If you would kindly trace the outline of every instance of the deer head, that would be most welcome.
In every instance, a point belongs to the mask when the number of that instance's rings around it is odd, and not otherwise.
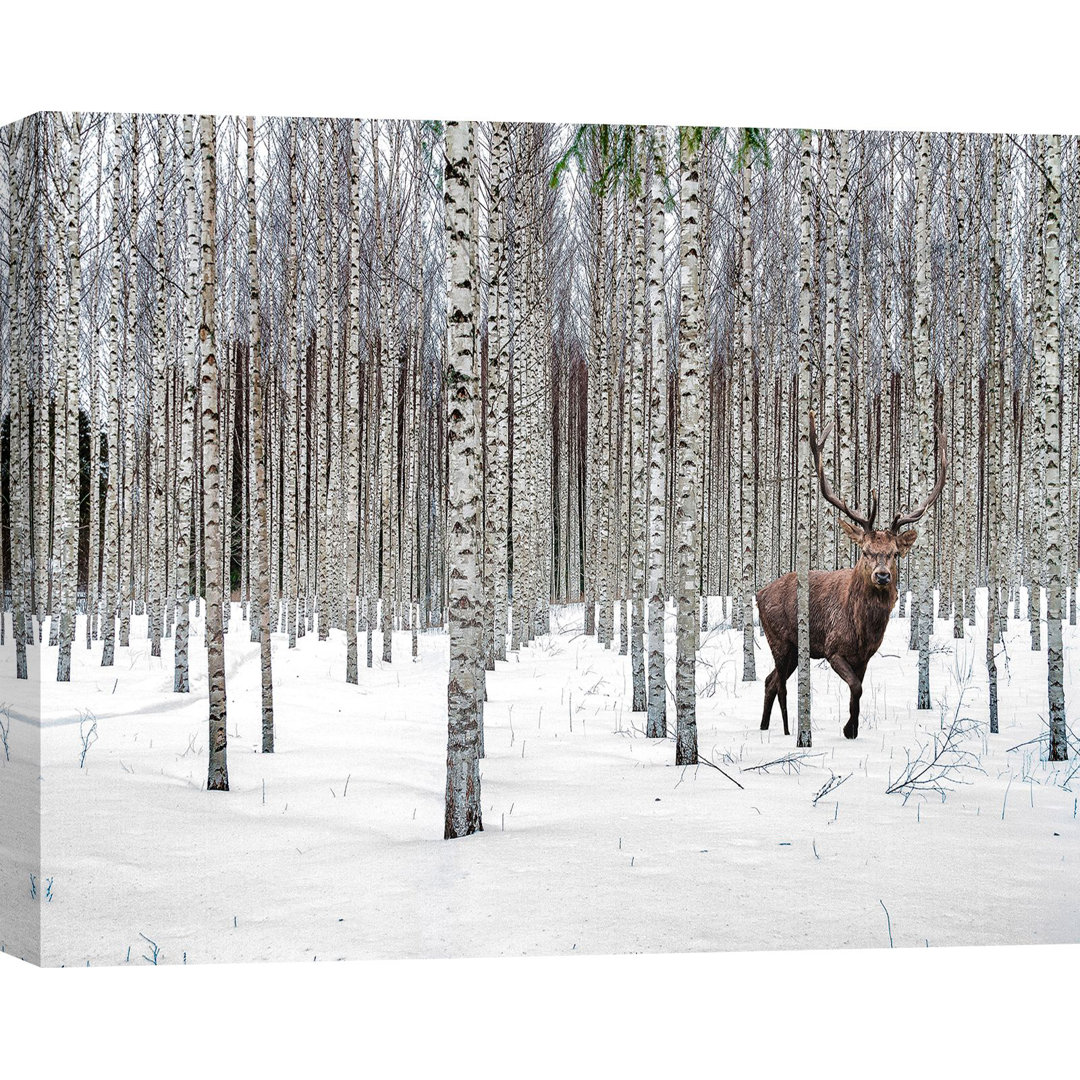
[[[823,470],[821,447],[831,435],[832,423],[827,424],[819,440],[817,433],[815,413],[811,410],[809,415],[810,425],[810,444],[822,496],[851,520],[840,519],[840,526],[849,539],[860,547],[861,557],[856,569],[873,588],[890,591],[896,579],[896,558],[907,555],[919,535],[915,529],[900,531],[903,526],[917,522],[937,499],[943,488],[946,475],[946,452],[942,431],[938,428],[938,442],[940,457],[937,481],[927,499],[913,510],[896,514],[888,529],[874,529],[874,523],[878,507],[877,492],[871,494],[869,515],[865,516],[852,509],[835,494]]]

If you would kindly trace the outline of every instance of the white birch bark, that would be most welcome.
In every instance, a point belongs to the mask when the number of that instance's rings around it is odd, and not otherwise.
[[[195,148],[192,116],[185,115],[183,121],[183,172],[186,243],[184,254],[186,296],[183,303],[183,332],[179,360],[181,384],[180,452],[179,456],[176,589],[177,613],[174,648],[174,693],[190,692],[189,658],[190,600],[192,591],[190,537],[199,524],[193,520],[192,480],[193,476],[193,444],[197,389],[196,382],[196,364],[199,353],[197,332],[199,255],[194,161]]]
[[[9,200],[9,294],[12,298],[11,317],[11,359],[8,371],[12,416],[10,437],[11,485],[9,496],[11,511],[11,565],[13,577],[13,634],[15,645],[16,679],[28,680],[27,638],[33,643],[33,627],[31,606],[33,569],[30,527],[30,442],[32,431],[29,421],[29,386],[32,339],[27,317],[30,305],[29,218],[34,191],[26,169],[28,125],[24,122],[9,128],[7,173]]]
[[[448,739],[444,839],[466,836],[482,829],[478,746],[483,704],[476,682],[482,665],[481,649],[482,605],[479,558],[481,493],[477,358],[474,353],[475,284],[470,278],[471,175],[473,167],[472,124],[449,121],[446,125],[444,207],[447,238],[448,307],[447,402],[449,605],[450,663],[448,686]]]
[[[696,682],[697,598],[699,571],[698,503],[701,469],[702,368],[701,363],[701,314],[699,187],[700,145],[705,133],[699,128],[679,128],[681,188],[679,362],[678,475],[678,559],[679,579],[676,640],[676,765],[697,764]]]
[[[654,129],[655,149],[651,179],[648,257],[649,362],[651,375],[649,481],[649,609],[648,706],[647,737],[666,738],[665,615],[666,489],[668,362],[665,320],[664,271],[667,190],[664,173],[667,157],[665,128]]]
[[[215,339],[216,247],[216,214],[217,194],[215,117],[202,114],[199,121],[202,170],[202,223],[201,242],[202,262],[201,321],[199,332],[201,363],[201,414],[203,454],[203,508],[205,528],[206,592],[206,635],[208,658],[209,729],[207,790],[228,790],[226,714],[225,632],[222,613],[223,595],[222,504],[219,432],[219,373]]]
[[[266,462],[264,428],[264,404],[260,315],[260,283],[258,265],[254,118],[248,115],[246,121],[249,299],[249,356],[252,400],[251,420],[255,477],[255,525],[253,555],[256,561],[256,588],[254,598],[257,608],[260,654],[261,719],[262,753],[274,752],[274,726],[271,617],[270,558],[266,480]]]
[[[1061,179],[1061,138],[1052,134],[1047,141],[1045,158],[1046,186],[1044,315],[1045,327],[1042,356],[1043,378],[1043,404],[1044,513],[1047,602],[1048,711],[1050,740],[1048,757],[1052,762],[1068,759],[1068,732],[1066,721],[1062,632],[1062,538],[1067,536],[1067,519],[1063,511],[1061,473],[1061,416],[1060,395],[1062,379],[1059,322]]]
[[[330,616],[328,567],[330,560],[328,554],[329,530],[327,526],[328,494],[327,426],[326,419],[331,346],[328,341],[327,276],[327,154],[323,119],[316,120],[318,169],[316,187],[316,298],[313,406],[315,457],[313,481],[316,503],[316,523],[314,537],[316,577],[315,600],[318,623],[318,640],[327,640]]]
[[[375,215],[376,267],[379,295],[378,322],[380,403],[379,420],[378,456],[381,530],[381,606],[382,658],[384,663],[392,662],[394,534],[393,524],[394,434],[395,382],[393,370],[394,349],[392,338],[392,316],[387,278],[389,272],[384,235],[378,124],[373,122],[372,133]]]
[[[521,182],[519,170],[519,182],[515,185],[512,240],[513,250],[513,283],[510,301],[512,308],[510,335],[513,344],[511,356],[512,408],[511,540],[512,550],[511,597],[511,650],[517,652],[529,639],[527,611],[528,604],[526,578],[527,560],[527,417],[525,403],[527,391],[528,355],[528,335],[525,314],[528,304],[528,269],[529,235],[525,184]],[[518,162],[523,161],[526,155],[522,138],[517,147]]]
[[[346,682],[358,683],[358,656],[356,607],[358,566],[357,547],[359,493],[350,489],[358,471],[357,451],[360,420],[359,406],[360,354],[360,151],[361,128],[359,120],[353,119],[351,123],[348,160],[349,174],[349,278],[348,286],[349,324],[347,368],[346,433],[348,438],[346,500]]]
[[[1039,161],[1046,161],[1047,156],[1042,136],[1035,136],[1028,172],[1033,193],[1028,202],[1031,219],[1031,241],[1027,266],[1030,277],[1026,282],[1032,317],[1032,352],[1035,359],[1026,395],[1025,442],[1026,451],[1020,460],[1029,480],[1023,485],[1024,507],[1025,576],[1028,588],[1028,616],[1032,651],[1041,651],[1041,605],[1042,571],[1039,554],[1040,537],[1046,537],[1041,522],[1040,495],[1045,483],[1045,472],[1035,466],[1036,456],[1046,443],[1045,414],[1041,406],[1045,398],[1045,379],[1049,369],[1044,362],[1046,311],[1046,239],[1044,231],[1049,210],[1045,203],[1047,193]]]
[[[933,460],[932,407],[935,380],[931,369],[930,346],[930,292],[932,288],[929,225],[931,203],[930,176],[930,133],[922,132],[919,137],[916,189],[916,235],[915,356],[915,395],[918,413],[918,439],[915,454],[915,486],[919,492],[927,492],[929,485],[929,464]],[[934,604],[929,544],[919,549],[914,561],[912,619],[917,619],[918,673],[918,710],[931,708],[929,677],[929,643]]]
[[[285,588],[286,628],[289,649],[296,647],[298,633],[302,634],[302,625],[298,628],[301,552],[300,523],[303,491],[298,479],[303,475],[300,458],[306,444],[301,435],[301,426],[304,420],[300,392],[301,376],[296,305],[297,297],[298,258],[297,253],[299,202],[296,162],[297,152],[297,123],[291,119],[287,123],[288,159],[287,165],[289,198],[286,249],[284,317],[284,331],[287,337],[286,384],[289,392],[283,398],[282,407],[285,424],[285,507],[286,521],[282,539],[282,550],[286,576]]]
[[[991,242],[990,294],[989,298],[990,334],[987,368],[986,447],[986,470],[988,491],[987,568],[988,601],[987,606],[986,652],[990,734],[998,733],[999,724],[996,655],[1001,609],[998,598],[1000,557],[998,507],[1001,501],[1001,469],[1002,437],[1000,399],[1002,395],[999,351],[1000,321],[999,296],[1001,289],[1001,232],[1002,226],[1001,137],[996,135],[993,140],[993,164],[992,181],[993,219]]]
[[[150,389],[151,419],[149,434],[149,473],[147,479],[147,523],[149,536],[164,540],[165,530],[164,445],[165,432],[166,308],[165,241],[165,116],[158,115],[155,136],[157,165],[154,202],[155,220],[154,292],[155,298],[151,344]],[[152,656],[160,657],[163,620],[165,542],[151,542],[148,549],[148,628]]]
[[[600,467],[600,513],[598,565],[598,595],[599,607],[597,639],[608,648],[613,644],[615,630],[614,613],[617,594],[617,529],[618,523],[617,478],[619,470],[617,373],[618,347],[616,328],[617,293],[615,268],[618,264],[618,201],[613,192],[605,202],[610,208],[610,223],[607,227],[604,249],[605,275],[604,299],[609,307],[603,320],[602,399]]]
[[[126,286],[127,314],[125,333],[125,388],[123,412],[124,425],[123,472],[124,509],[121,516],[120,611],[119,643],[122,648],[130,645],[130,622],[135,574],[136,510],[137,504],[134,469],[136,454],[135,418],[137,395],[137,291],[138,257],[139,129],[138,117],[132,115],[132,151],[130,212],[128,235],[128,269]]]
[[[414,660],[418,657],[419,579],[417,564],[420,495],[419,478],[419,433],[421,417],[420,392],[425,338],[424,315],[424,279],[423,266],[424,244],[421,223],[421,186],[417,181],[413,194],[413,257],[415,294],[411,340],[412,363],[409,374],[409,388],[407,401],[406,482],[406,503],[404,517],[406,528],[405,560],[407,596],[407,624],[410,631],[410,652]],[[494,662],[491,632],[492,601],[489,590],[485,590],[486,613],[485,650],[486,663],[493,667]],[[419,160],[421,152],[421,135],[418,125],[415,131],[414,150]],[[489,559],[485,555],[485,568],[489,567]],[[485,530],[485,544],[489,536]]]
[[[753,609],[756,589],[754,550],[755,534],[754,505],[752,388],[754,367],[752,310],[753,302],[753,252],[751,202],[752,182],[752,158],[749,148],[744,148],[742,166],[740,170],[741,208],[740,323],[741,337],[739,359],[738,382],[741,389],[741,468],[740,501],[742,522],[741,549],[743,628],[743,681],[756,681],[756,675]]]
[[[967,316],[967,241],[966,230],[968,210],[966,199],[965,166],[966,139],[964,133],[957,136],[955,221],[957,253],[955,264],[957,279],[955,309],[957,332],[957,353],[955,379],[962,397],[962,405],[954,415],[953,439],[960,445],[960,453],[956,454],[951,487],[952,501],[951,519],[958,525],[960,534],[971,539],[973,535],[968,518],[969,504],[975,501],[969,471],[971,400],[968,391],[970,357]],[[964,639],[964,610],[972,599],[968,594],[968,583],[965,572],[966,564],[971,561],[971,552],[958,543],[954,535],[952,567],[956,595],[953,616],[953,639]]]
[[[636,167],[640,187],[632,202],[633,248],[633,303],[632,307],[630,440],[631,473],[630,496],[630,574],[632,701],[632,711],[646,711],[647,703],[644,639],[645,605],[645,521],[647,506],[646,477],[645,409],[646,403],[645,355],[646,296],[645,233],[646,200],[645,193],[646,129],[642,126],[636,130]]]
[[[824,209],[825,277],[824,386],[825,413],[831,421],[836,418],[838,372],[837,353],[838,275],[837,252],[837,223],[836,216],[838,169],[837,137],[833,130],[821,136],[826,152],[827,171],[826,182],[827,204]],[[837,533],[834,514],[830,511],[822,514],[818,522],[820,533],[820,544],[824,558],[823,569],[834,569],[837,565]],[[822,448],[822,458],[826,475],[835,476],[834,452],[836,428],[843,425],[834,425],[834,435]]]
[[[79,435],[79,353],[81,266],[80,236],[81,116],[75,112],[68,127],[69,147],[68,183],[64,201],[65,227],[64,248],[66,252],[66,266],[67,290],[67,309],[64,315],[64,448],[62,463],[64,472],[61,493],[57,500],[61,553],[60,589],[62,606],[57,674],[57,681],[68,682],[71,678],[71,649],[75,634],[79,519],[80,470]],[[57,475],[54,491],[62,483]],[[60,416],[55,422],[60,428]]]
[[[591,328],[587,380],[587,408],[584,553],[584,594],[585,607],[584,630],[586,634],[598,636],[597,618],[599,541],[599,506],[602,404],[602,332],[604,220],[602,192],[594,188],[590,200],[590,222],[592,226],[594,262],[591,278]],[[598,149],[593,145],[591,169],[597,171]]]
[[[324,561],[324,570],[321,576],[326,600],[320,600],[320,641],[328,637],[330,628],[343,626],[340,615],[343,592],[341,573],[341,537],[343,520],[341,498],[341,430],[342,414],[340,328],[339,306],[337,301],[339,270],[337,221],[329,223],[329,262],[328,303],[331,309],[327,367],[328,385],[326,395],[329,419],[327,439],[327,498],[325,522],[321,528],[320,559]],[[337,169],[337,121],[331,123],[331,161],[336,175]],[[332,183],[328,192],[331,196],[331,208],[335,205]],[[337,214],[335,209],[331,217],[336,218]]]
[[[89,419],[88,475],[88,523],[85,642],[88,651],[98,636],[97,618],[99,606],[100,562],[101,553],[99,544],[100,526],[101,450],[101,429],[99,411],[101,377],[99,349],[99,307],[101,290],[95,286],[88,301],[92,313],[88,362]],[[106,125],[103,117],[98,121],[95,152],[97,177],[94,189],[93,236],[95,247],[99,244],[102,232],[101,201],[104,183]],[[0,645],[3,645],[3,621],[0,617]],[[104,261],[95,257],[100,266]]]
[[[488,531],[492,537],[492,599],[494,660],[506,661],[508,563],[507,530],[508,526],[509,462],[508,436],[510,360],[510,336],[508,332],[509,276],[509,254],[507,248],[507,210],[509,199],[509,126],[502,121],[492,125],[492,150],[489,232],[489,342],[488,365],[489,409],[487,420],[490,485],[490,507]]]
[[[115,653],[118,575],[120,542],[118,501],[120,473],[119,405],[121,338],[120,323],[122,246],[120,229],[121,193],[122,116],[114,113],[113,120],[110,283],[109,314],[109,366],[106,429],[106,450],[108,469],[103,513],[105,524],[104,541],[102,647],[102,666],[113,666]]]
[[[33,603],[37,620],[36,643],[41,644],[48,602],[49,554],[49,443],[48,402],[50,394],[48,364],[48,345],[45,321],[39,316],[31,331],[34,336],[33,348],[36,355],[35,385],[32,393],[35,409],[33,441],[34,484],[32,529],[33,551]],[[43,208],[32,208],[33,228],[33,304],[39,312],[44,303],[46,246]],[[42,118],[38,117],[32,123],[33,146],[31,171],[34,175],[34,198],[43,199],[41,134]]]
[[[838,401],[839,419],[837,425],[839,451],[834,475],[837,490],[859,492],[860,488],[855,475],[853,437],[858,425],[852,420],[853,397],[852,389],[855,371],[852,355],[849,242],[850,232],[850,132],[843,129],[839,134],[839,148],[837,186],[837,224],[836,253],[838,284],[837,339],[838,374]],[[839,535],[837,539],[838,547],[846,552],[851,545]],[[841,556],[837,564],[842,567],[851,564]]]
[[[1067,529],[1068,554],[1063,567],[1064,582],[1068,604],[1069,625],[1077,625],[1077,604],[1080,597],[1077,586],[1078,566],[1080,559],[1080,509],[1077,505],[1077,488],[1080,475],[1080,348],[1080,336],[1075,315],[1062,326],[1069,331],[1064,340],[1068,343],[1063,348],[1063,374],[1071,371],[1071,377],[1063,378],[1063,397],[1064,415],[1069,421],[1063,425],[1063,435],[1067,437],[1068,449],[1067,487],[1069,511]],[[1080,140],[1069,138],[1066,145],[1072,148],[1072,161],[1068,171],[1069,181],[1062,186],[1070,193],[1068,207],[1073,216],[1078,212],[1077,193],[1080,188]],[[1075,314],[1080,298],[1080,249],[1075,232],[1068,247],[1069,287],[1070,306]]]
[[[809,411],[812,399],[811,362],[811,286],[812,264],[811,215],[811,135],[805,129],[800,135],[800,220],[799,269],[800,283],[796,415],[798,427],[798,441],[796,457],[797,497],[794,515],[796,535],[798,670],[798,712],[796,746],[803,748],[812,747],[810,647],[810,611],[809,594],[813,492],[814,488],[809,441]]]

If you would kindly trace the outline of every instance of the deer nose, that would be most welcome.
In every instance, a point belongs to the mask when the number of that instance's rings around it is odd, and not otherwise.
[[[891,573],[886,570],[880,570],[875,572],[874,577],[875,582],[880,585],[888,585],[891,579]]]

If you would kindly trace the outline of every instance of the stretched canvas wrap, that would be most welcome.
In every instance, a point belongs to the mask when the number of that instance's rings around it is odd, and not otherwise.
[[[45,112],[0,131],[0,949],[51,966],[1077,942],[1080,938],[1078,561],[1080,550],[1080,142],[1063,136]]]

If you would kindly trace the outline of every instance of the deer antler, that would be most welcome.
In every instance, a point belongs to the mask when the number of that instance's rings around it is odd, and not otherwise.
[[[940,455],[940,464],[937,481],[929,496],[922,504],[911,511],[902,514],[898,513],[894,518],[890,530],[895,533],[901,526],[914,523],[922,517],[939,496],[944,486],[947,465],[945,443],[940,426],[937,433]]]
[[[822,495],[831,504],[846,515],[865,530],[869,531],[873,529],[873,523],[876,517],[878,503],[876,493],[872,494],[869,514],[866,518],[851,509],[835,494],[824,473],[821,455],[821,445],[827,442],[832,429],[831,422],[827,424],[819,441],[817,435],[815,414],[812,409],[809,414],[810,428],[810,445]]]

